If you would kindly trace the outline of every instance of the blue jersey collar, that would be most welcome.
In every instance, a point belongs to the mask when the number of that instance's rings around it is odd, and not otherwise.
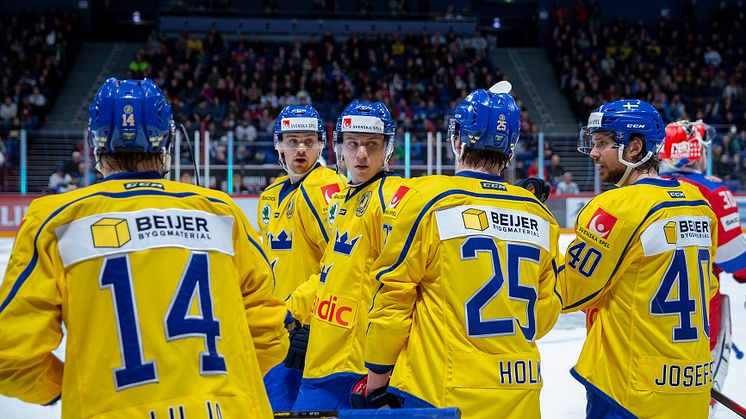
[[[497,182],[504,182],[504,179],[500,176],[492,174],[481,172],[469,170],[464,170],[456,173],[455,176],[471,178],[490,181]]]
[[[322,165],[318,161],[305,176],[294,183],[292,183],[289,177],[284,181],[280,191],[278,199],[281,202],[293,191],[299,188],[303,181],[316,169]]]
[[[650,178],[649,178],[644,178],[637,181],[631,185],[645,184],[662,187],[679,187],[680,185],[679,181],[675,179]]]
[[[110,175],[104,178],[102,181],[117,180],[128,180],[151,179],[163,179],[163,175],[155,171],[148,171],[146,172],[121,172]]]

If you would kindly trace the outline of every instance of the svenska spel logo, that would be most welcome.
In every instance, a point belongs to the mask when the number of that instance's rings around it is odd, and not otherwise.
[[[395,194],[392,198],[388,205],[388,208],[395,208],[398,206],[402,199],[407,193],[410,189],[409,187],[405,186],[400,186],[396,193]]]
[[[321,187],[321,190],[324,198],[327,205],[331,202],[331,200],[335,193],[340,192],[340,188],[339,184],[336,183],[327,185]]]
[[[587,225],[588,230],[604,239],[607,239],[618,219],[601,208],[598,208]]]

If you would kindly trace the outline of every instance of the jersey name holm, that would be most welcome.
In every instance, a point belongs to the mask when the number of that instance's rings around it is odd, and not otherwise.
[[[142,239],[153,236],[175,236],[193,239],[200,239],[211,240],[207,219],[195,216],[179,215],[149,215],[135,218],[139,238]]]

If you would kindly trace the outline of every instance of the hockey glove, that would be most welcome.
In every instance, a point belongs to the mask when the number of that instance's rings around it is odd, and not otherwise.
[[[401,408],[401,402],[397,396],[387,391],[388,386],[385,386],[372,391],[368,396],[365,395],[367,387],[367,374],[353,386],[350,398],[351,405],[353,409],[382,409]]]
[[[303,371],[308,343],[310,329],[309,325],[299,325],[289,332],[290,347],[287,355],[284,361],[285,368],[294,368]]]
[[[534,194],[541,202],[545,202],[548,198],[551,191],[551,187],[548,183],[541,179],[532,177],[518,181],[515,185],[526,189]]]

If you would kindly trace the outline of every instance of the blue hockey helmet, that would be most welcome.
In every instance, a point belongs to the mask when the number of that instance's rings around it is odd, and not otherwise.
[[[454,111],[454,115],[449,122],[449,139],[455,144],[455,139],[460,138],[464,147],[479,150],[485,150],[511,154],[520,136],[520,109],[511,95],[505,91],[496,92],[478,89],[471,93],[457,104]]]
[[[158,153],[168,149],[175,130],[171,108],[159,87],[151,79],[135,80],[119,80],[115,78],[109,78],[103,84],[96,94],[89,108],[89,137],[95,150],[104,154],[129,153]]]
[[[344,110],[337,120],[336,128],[334,132],[334,141],[337,146],[341,144],[345,133],[360,133],[379,134],[383,135],[385,144],[385,161],[387,162],[390,157],[393,153],[395,141],[396,124],[384,103],[380,102],[366,102],[352,101]],[[338,159],[342,155],[335,145],[335,151],[338,155]]]
[[[640,135],[644,138],[645,150],[657,156],[665,141],[665,126],[659,112],[648,103],[641,100],[619,100],[602,105],[590,114],[587,126],[581,129],[578,147],[578,151],[585,154],[589,154],[593,146],[591,139],[594,132],[607,132],[612,133],[617,146],[625,146],[633,135]]]
[[[325,143],[326,139],[325,125],[323,120],[315,108],[309,105],[290,105],[283,108],[276,120],[274,126],[274,140],[276,143],[282,141],[282,134],[290,132],[314,132],[318,133],[320,142]]]

